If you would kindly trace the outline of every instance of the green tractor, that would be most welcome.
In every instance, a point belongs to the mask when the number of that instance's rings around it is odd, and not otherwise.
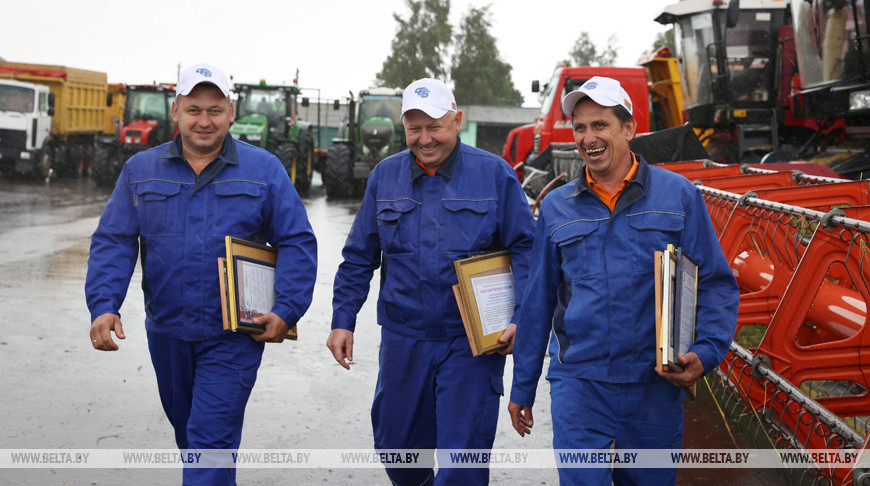
[[[355,102],[351,92],[348,121],[341,138],[334,139],[329,147],[322,176],[328,199],[340,199],[352,197],[361,197],[365,190],[367,178],[375,165],[385,158],[401,151],[406,147],[403,127],[401,119],[402,90],[390,88],[373,88],[359,92],[359,101]]]
[[[230,129],[230,134],[235,138],[266,149],[278,157],[287,171],[298,193],[304,195],[309,192],[313,167],[312,163],[314,152],[312,126],[308,123],[297,119],[297,109],[296,100],[301,88],[295,85],[267,85],[264,80],[258,84],[234,84],[234,89],[238,95],[236,106],[236,120]]]

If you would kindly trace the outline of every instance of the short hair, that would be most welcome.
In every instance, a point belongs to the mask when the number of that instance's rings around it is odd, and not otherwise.
[[[624,106],[620,105],[616,105],[611,107],[610,107],[613,113],[617,118],[623,127],[627,121],[632,120],[633,116]]]

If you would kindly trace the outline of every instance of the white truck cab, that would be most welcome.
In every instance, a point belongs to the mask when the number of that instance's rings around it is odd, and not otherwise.
[[[51,131],[51,118],[53,114],[53,99],[47,86],[5,79],[0,79],[0,170],[6,172],[29,173],[34,172]]]

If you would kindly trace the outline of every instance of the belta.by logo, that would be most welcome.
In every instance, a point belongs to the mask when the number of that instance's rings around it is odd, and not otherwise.
[[[427,98],[429,94],[429,90],[425,87],[418,87],[415,91],[416,94],[422,98]]]
[[[200,68],[196,70],[196,73],[200,74],[205,77],[210,77],[212,76],[212,72],[209,70],[205,68]]]

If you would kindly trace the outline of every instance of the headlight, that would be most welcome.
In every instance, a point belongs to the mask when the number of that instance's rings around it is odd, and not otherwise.
[[[857,91],[850,93],[850,111],[866,110],[870,109],[870,91],[865,90],[863,91]]]
[[[32,160],[33,156],[33,154],[29,152],[24,151],[20,153],[20,158],[23,160]]]
[[[262,137],[261,135],[255,134],[250,134],[252,135],[247,135],[247,140],[252,141],[260,141]]]

